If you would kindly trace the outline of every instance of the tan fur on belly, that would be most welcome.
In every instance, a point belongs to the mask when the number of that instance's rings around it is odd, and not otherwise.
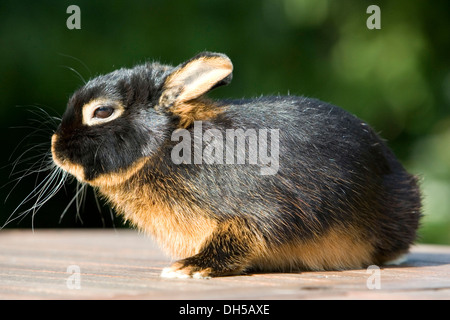
[[[299,241],[277,246],[276,248],[267,248],[266,251],[256,255],[251,264],[256,270],[267,271],[327,270],[337,270],[362,268],[372,263],[373,247],[369,241],[364,241],[358,232],[350,228],[341,228],[333,227],[325,234],[309,241]]]
[[[129,221],[139,229],[153,236],[161,246],[169,252],[173,257],[182,258],[188,257],[198,253],[205,239],[209,237],[216,227],[216,222],[208,218],[206,212],[202,215],[203,210],[199,208],[181,208],[173,204],[167,205],[163,199],[159,199],[156,193],[147,186],[143,186],[137,187],[133,190],[125,193],[119,188],[111,187],[102,187],[100,190],[112,203],[117,211],[123,214],[125,219]],[[188,212],[191,210],[195,210],[195,212]]]

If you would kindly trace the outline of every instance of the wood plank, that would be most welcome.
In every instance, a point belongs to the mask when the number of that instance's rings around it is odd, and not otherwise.
[[[379,289],[369,287],[376,284],[373,279],[377,270],[355,270],[332,272],[275,273],[217,278],[207,280],[187,279],[163,279],[159,277],[162,268],[171,264],[171,259],[164,255],[150,238],[133,230],[38,230],[33,233],[29,230],[4,230],[0,232],[0,299],[450,299],[450,246],[420,245],[414,247],[408,257],[407,262],[399,266],[384,266],[379,271]],[[76,288],[77,275],[71,272],[70,265],[79,270],[79,289]]]

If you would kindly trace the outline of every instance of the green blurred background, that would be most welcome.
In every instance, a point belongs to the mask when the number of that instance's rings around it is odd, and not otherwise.
[[[38,169],[47,163],[51,131],[56,127],[49,117],[61,115],[72,92],[87,79],[123,66],[129,67],[148,60],[177,64],[204,50],[225,52],[234,62],[234,78],[231,84],[213,92],[213,96],[235,98],[287,93],[314,97],[338,105],[370,123],[387,141],[409,171],[421,176],[425,216],[420,230],[421,242],[450,244],[450,1],[279,0],[109,1],[2,1],[0,5],[0,121],[2,145],[1,162],[0,227],[14,210],[48,172],[26,175],[13,190],[16,180],[25,174],[29,168]],[[12,221],[6,227],[123,227],[121,218],[113,218],[108,208],[103,205],[99,213],[92,191],[87,192],[84,208],[77,213],[76,204],[72,205],[60,221],[60,216],[75,193],[76,183],[70,183],[35,214],[29,213],[26,217]],[[377,4],[381,10],[381,30],[369,30],[366,26],[367,6]],[[68,30],[66,8],[74,3],[81,8],[81,30]],[[32,206],[30,202],[20,207],[13,217]],[[13,162],[20,159],[12,174]]]

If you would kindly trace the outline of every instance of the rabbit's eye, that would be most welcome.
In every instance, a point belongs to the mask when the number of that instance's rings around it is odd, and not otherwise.
[[[125,110],[123,106],[120,102],[103,99],[94,99],[82,107],[82,123],[89,126],[106,123],[111,121],[121,116]]]
[[[93,116],[98,119],[105,119],[110,117],[114,112],[114,108],[109,106],[102,106],[95,109]]]

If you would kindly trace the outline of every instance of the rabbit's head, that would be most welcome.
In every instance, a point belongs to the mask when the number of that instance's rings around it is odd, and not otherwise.
[[[131,69],[120,69],[93,79],[74,93],[70,99],[60,125],[52,137],[52,154],[54,162],[64,170],[75,176],[78,180],[96,186],[116,184],[125,181],[145,164],[161,147],[170,137],[173,130],[183,127],[189,127],[193,121],[213,118],[219,111],[212,102],[202,97],[208,90],[231,81],[232,63],[225,55],[205,52],[176,67],[152,63],[137,66]]]

